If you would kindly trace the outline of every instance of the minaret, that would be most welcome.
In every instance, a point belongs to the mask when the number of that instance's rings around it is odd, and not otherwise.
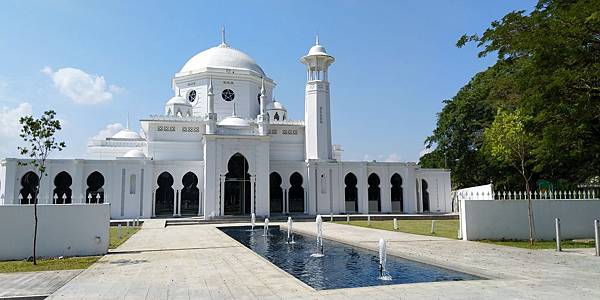
[[[330,92],[328,78],[328,68],[336,59],[327,53],[324,47],[319,44],[319,38],[317,34],[316,40],[316,44],[311,48],[306,56],[302,57],[300,61],[307,66],[307,80],[305,92],[305,138],[306,160],[332,160],[331,126],[330,117]]]
[[[205,131],[206,134],[215,134],[216,130],[216,126],[217,116],[215,112],[214,111],[214,98],[212,82],[212,78],[209,78],[209,85],[207,91],[207,97],[208,101],[207,110],[207,123]]]
[[[261,83],[260,98],[260,113],[257,117],[258,129],[259,135],[267,135],[268,133],[268,127],[269,119],[266,114],[266,91],[264,85],[264,78],[263,78]]]

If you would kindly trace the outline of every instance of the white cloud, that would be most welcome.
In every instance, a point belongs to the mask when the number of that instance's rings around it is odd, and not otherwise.
[[[120,123],[111,123],[113,124],[108,124],[106,127],[99,131],[96,135],[92,137],[92,140],[103,140],[107,138],[107,137],[111,137],[118,132],[124,129],[125,127]]]
[[[32,105],[26,102],[21,102],[18,106],[13,108],[4,106],[0,108],[0,157],[14,156],[18,155],[17,147],[21,142],[19,135],[21,127],[19,121],[20,117],[32,114]]]
[[[114,93],[122,92],[124,88],[114,85],[108,85],[103,76],[90,74],[76,68],[64,68],[54,71],[49,67],[46,67],[40,71],[49,76],[60,93],[71,99],[74,103],[92,105],[97,104],[106,103],[111,101]]]
[[[0,138],[2,138],[4,144],[4,139],[18,138],[18,134],[20,133],[21,126],[19,122],[20,117],[32,114],[32,105],[26,102],[22,102],[15,108],[4,107],[0,108]]]
[[[387,158],[383,161],[388,162],[399,162],[401,161],[401,157],[396,153],[392,153],[387,156]]]

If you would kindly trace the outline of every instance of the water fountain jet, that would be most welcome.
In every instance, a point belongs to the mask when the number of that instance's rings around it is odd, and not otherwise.
[[[387,248],[385,240],[382,238],[380,238],[379,243],[379,272],[380,274],[379,279],[381,280],[388,281],[392,280],[392,278],[389,274],[386,269],[387,252]]]
[[[287,242],[288,244],[292,244],[296,243],[294,241],[293,234],[293,230],[292,225],[293,227],[293,222],[291,217],[288,217],[287,224]]]
[[[311,257],[317,257],[319,258],[324,256],[324,250],[322,238],[322,219],[321,215],[317,215],[316,219],[317,233],[317,248],[318,253],[311,254]]]
[[[265,218],[263,230],[263,236],[267,237],[269,234],[269,219],[267,218]]]

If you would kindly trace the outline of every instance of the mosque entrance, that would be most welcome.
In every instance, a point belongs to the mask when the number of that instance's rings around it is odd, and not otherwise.
[[[225,177],[224,210],[224,215],[234,215],[251,214],[251,188],[250,175],[248,172],[248,162],[242,154],[236,152],[230,159],[228,163],[228,172]]]

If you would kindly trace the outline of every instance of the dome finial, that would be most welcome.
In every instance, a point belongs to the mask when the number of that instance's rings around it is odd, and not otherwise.
[[[315,45],[319,45],[319,35],[317,32],[316,37],[316,41]]]
[[[264,77],[261,77],[261,89],[260,91],[261,95],[265,95],[264,79]]]
[[[126,125],[126,129],[129,130],[129,111],[127,114]]]
[[[221,41],[222,39],[220,46],[227,47],[225,36],[225,29],[224,24],[221,28]]]

